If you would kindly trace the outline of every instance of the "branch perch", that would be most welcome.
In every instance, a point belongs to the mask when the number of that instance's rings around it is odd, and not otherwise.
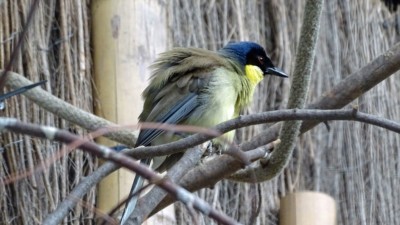
[[[68,144],[77,145],[81,149],[104,159],[111,161],[129,169],[139,174],[151,182],[161,187],[170,194],[190,207],[192,207],[197,210],[222,224],[240,224],[226,215],[217,211],[211,207],[208,203],[175,184],[168,179],[163,179],[163,177],[154,172],[150,169],[122,153],[119,153],[103,146],[97,145],[96,143],[90,142],[68,132],[51,127],[40,126],[21,122],[15,119],[9,118],[0,118],[0,133],[5,131],[31,135],[32,136],[53,140],[61,141]],[[57,213],[50,213],[42,223],[48,225],[61,223],[64,217]]]

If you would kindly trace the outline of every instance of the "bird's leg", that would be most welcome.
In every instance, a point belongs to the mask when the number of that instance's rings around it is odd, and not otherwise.
[[[204,143],[203,142],[202,148],[206,149],[204,156],[210,156],[212,155],[214,151],[213,149],[213,145],[212,141],[208,141]]]

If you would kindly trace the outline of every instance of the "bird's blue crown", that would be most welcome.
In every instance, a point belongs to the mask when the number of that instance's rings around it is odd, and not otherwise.
[[[247,56],[253,49],[253,51],[257,51],[264,52],[264,51],[263,47],[256,43],[252,42],[231,42],[221,49],[219,50],[221,54],[225,56],[236,60],[243,65],[246,65],[247,61]]]

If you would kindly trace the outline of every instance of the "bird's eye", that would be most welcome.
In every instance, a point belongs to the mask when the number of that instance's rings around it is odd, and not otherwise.
[[[265,61],[264,57],[260,56],[257,57],[260,64],[262,65],[266,62]]]

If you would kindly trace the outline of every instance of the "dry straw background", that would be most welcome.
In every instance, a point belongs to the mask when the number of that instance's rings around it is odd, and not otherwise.
[[[211,190],[202,190],[198,194],[219,209],[245,224],[278,224],[279,198],[290,192],[300,190],[313,190],[328,193],[336,199],[338,206],[338,224],[396,224],[400,216],[400,170],[400,135],[375,127],[354,122],[331,122],[329,131],[323,124],[303,135],[299,140],[289,167],[277,178],[261,184],[245,184],[222,181]],[[236,1],[172,0],[165,1],[169,30],[169,46],[195,46],[216,50],[231,40],[250,40],[258,42],[265,46],[276,64],[289,73],[292,69],[298,43],[305,0]],[[33,81],[48,79],[45,89],[62,99],[90,112],[93,108],[90,40],[90,0],[41,1],[18,61],[12,71],[23,74]],[[385,51],[400,39],[400,12],[390,12],[379,0],[352,1],[325,1],[312,81],[308,101],[312,101],[339,81]],[[94,170],[98,164],[96,159],[79,151],[75,151],[45,170],[26,179],[19,180],[10,185],[4,185],[0,179],[0,224],[40,224],[48,212],[53,210],[80,179]],[[1,134],[0,177],[6,177],[31,169],[60,150],[60,144],[20,135]],[[362,111],[399,121],[400,115],[400,78],[397,73],[352,103]],[[20,33],[22,24],[27,15],[31,1],[27,0],[0,1],[0,69],[4,67]],[[76,126],[44,111],[23,97],[15,97],[7,101],[7,108],[1,116],[14,117],[26,121],[53,126],[81,134],[86,132]],[[290,81],[273,78],[265,80],[260,86],[253,105],[247,112],[257,112],[285,107]],[[64,221],[64,224],[93,224],[95,197],[94,188]],[[191,219],[184,206],[178,204],[176,211],[178,224],[191,224]],[[246,140],[269,125],[262,125],[239,131],[238,140]],[[215,224],[208,218],[200,217],[202,224]]]

